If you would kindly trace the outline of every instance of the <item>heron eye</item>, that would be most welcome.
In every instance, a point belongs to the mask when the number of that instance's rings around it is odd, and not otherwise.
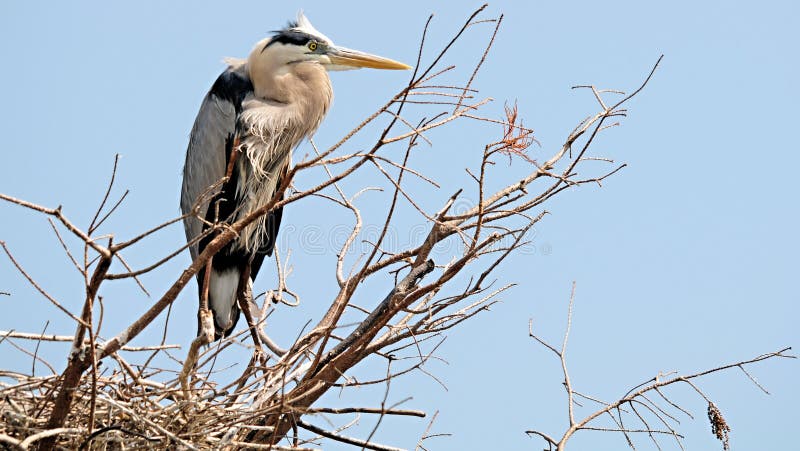
[[[318,47],[318,43],[315,41],[310,41],[307,46],[310,51],[315,51]]]

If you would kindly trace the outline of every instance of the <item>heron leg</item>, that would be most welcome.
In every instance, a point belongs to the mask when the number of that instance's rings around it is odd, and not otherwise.
[[[198,312],[198,337],[205,337],[204,344],[212,342],[215,336],[215,329],[212,315],[208,307],[209,290],[210,282],[210,277],[212,269],[212,258],[206,264],[203,276],[202,285],[200,288],[200,304]]]
[[[257,332],[256,325],[251,314],[250,307],[252,303],[252,294],[251,287],[249,282],[250,278],[251,268],[250,263],[246,264],[241,273],[237,298],[239,304],[240,310],[244,315],[257,352],[261,352],[261,343]]]
[[[203,283],[201,289],[200,310],[208,310],[208,302],[209,294],[210,278],[212,267],[212,263],[213,255],[208,261],[205,266],[203,278]]]
[[[226,171],[226,178],[230,179],[232,176],[236,161],[240,152],[239,147],[240,140],[238,136],[234,138],[230,153],[230,155]]]
[[[187,356],[182,369],[179,375],[179,378],[185,399],[191,399],[191,393],[190,376],[195,368],[198,359],[200,347],[209,344],[214,340],[215,334],[215,330],[213,317],[208,307],[208,301],[210,277],[212,265],[210,258],[205,267],[200,290],[200,305],[198,311],[198,335],[192,342]]]

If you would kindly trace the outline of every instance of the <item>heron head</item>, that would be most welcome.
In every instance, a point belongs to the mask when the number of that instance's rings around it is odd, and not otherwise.
[[[329,70],[347,70],[365,67],[369,68],[401,70],[410,69],[408,65],[386,58],[335,45],[329,38],[314,28],[301,10],[295,22],[290,22],[286,28],[275,32],[273,36],[258,43],[250,55],[250,62],[271,66],[276,69],[282,66],[303,62],[316,62]]]

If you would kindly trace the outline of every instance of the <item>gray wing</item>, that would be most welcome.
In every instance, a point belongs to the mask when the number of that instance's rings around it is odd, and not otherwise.
[[[242,98],[251,87],[250,82],[233,68],[228,68],[217,80],[203,101],[192,129],[186,155],[181,196],[181,209],[184,214],[189,213],[195,203],[208,188],[217,183],[225,176],[226,162],[226,141],[232,139],[236,130],[237,112],[240,108]],[[184,220],[187,242],[202,234],[203,224],[197,217],[191,216]],[[200,205],[199,216],[204,218],[208,205],[207,201]],[[190,248],[192,259],[198,256],[198,245],[194,244]],[[206,199],[213,197],[213,191]]]

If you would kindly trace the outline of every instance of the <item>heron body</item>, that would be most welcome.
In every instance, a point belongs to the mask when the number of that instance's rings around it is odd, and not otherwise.
[[[391,60],[336,46],[325,36],[316,30],[301,12],[296,21],[274,35],[257,43],[246,60],[232,60],[205,96],[191,132],[184,169],[180,209],[188,215],[195,204],[211,187],[218,186],[209,200],[200,204],[201,217],[187,216],[184,223],[187,240],[192,241],[215,222],[234,223],[283,193],[276,192],[290,165],[292,151],[302,140],[315,132],[329,109],[334,94],[327,71],[367,67],[387,69],[408,69],[406,65]],[[239,298],[244,284],[252,285],[265,257],[272,254],[282,217],[281,207],[251,223],[230,243],[213,256],[207,277],[205,268],[197,274],[202,307],[204,295],[213,314],[216,339],[230,335],[240,316]],[[189,247],[194,260],[215,236],[211,233]]]

